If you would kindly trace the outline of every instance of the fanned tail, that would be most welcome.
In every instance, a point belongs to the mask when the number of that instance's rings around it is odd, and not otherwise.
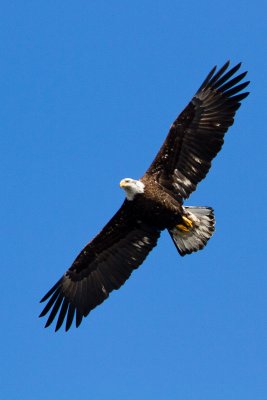
[[[183,207],[185,214],[183,215],[187,218],[183,219],[188,222],[184,227],[184,229],[181,229],[181,225],[176,227],[169,230],[169,232],[176,247],[181,256],[195,252],[201,249],[205,246],[212,235],[215,229],[215,221],[214,212],[212,208],[208,207],[190,207],[186,206],[188,207]]]

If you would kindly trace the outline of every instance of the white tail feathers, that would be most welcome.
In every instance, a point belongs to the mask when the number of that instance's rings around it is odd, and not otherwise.
[[[185,217],[189,219],[192,223],[192,227],[182,230],[178,227],[168,230],[177,248],[179,253],[183,256],[190,253],[195,252],[201,249],[205,246],[212,235],[214,231],[215,219],[213,209],[208,207],[183,207]]]

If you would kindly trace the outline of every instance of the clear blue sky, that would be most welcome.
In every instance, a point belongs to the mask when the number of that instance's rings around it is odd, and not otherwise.
[[[60,399],[173,400],[262,400],[267,398],[266,201],[266,69],[266,4],[262,1],[144,1],[9,1],[1,1],[0,49],[1,193],[1,330],[0,397],[7,400]],[[183,258],[179,256],[167,234],[163,234],[157,247],[120,291],[112,293],[109,300],[92,312],[77,330],[55,332],[43,327],[45,321],[37,318],[42,308],[37,302],[70,265],[79,251],[102,227],[119,207],[124,197],[117,183],[124,177],[139,178],[149,165],[166,135],[170,124],[187,103],[213,65],[224,63],[229,58],[234,63],[242,61],[244,70],[249,70],[251,95],[245,100],[229,133],[222,151],[213,164],[212,170],[186,204],[214,206],[217,220],[215,235],[203,251]]]

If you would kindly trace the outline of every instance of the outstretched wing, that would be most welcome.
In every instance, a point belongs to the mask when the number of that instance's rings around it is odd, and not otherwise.
[[[228,71],[229,63],[228,61],[216,74],[216,66],[212,69],[193,98],[184,110],[173,123],[166,139],[152,164],[145,174],[153,175],[156,180],[168,190],[172,191],[182,199],[188,198],[191,192],[195,190],[198,183],[205,177],[211,166],[212,160],[220,150],[224,141],[224,135],[228,129],[233,124],[235,114],[240,105],[241,100],[248,96],[248,92],[240,93],[250,82],[239,83],[245,76],[247,72],[234,76],[241,66],[241,62]]]
[[[69,329],[76,313],[76,326],[79,326],[83,317],[88,315],[91,310],[101,303],[108,297],[110,292],[121,287],[131,274],[144,260],[148,254],[156,244],[160,235],[160,231],[140,221],[136,221],[132,215],[131,210],[131,204],[126,200],[120,209],[110,221],[103,229],[80,253],[72,265],[63,276],[46,295],[42,298],[41,302],[48,301],[40,316],[41,317],[50,312],[46,325],[46,327],[50,325],[58,314],[57,322],[55,331],[59,329],[66,319],[66,330]]]

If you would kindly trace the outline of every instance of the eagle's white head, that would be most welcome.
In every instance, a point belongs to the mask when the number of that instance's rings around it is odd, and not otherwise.
[[[139,180],[135,180],[130,178],[123,178],[120,183],[120,187],[125,190],[127,200],[132,201],[134,198],[136,194],[144,193],[144,189],[145,185]]]

